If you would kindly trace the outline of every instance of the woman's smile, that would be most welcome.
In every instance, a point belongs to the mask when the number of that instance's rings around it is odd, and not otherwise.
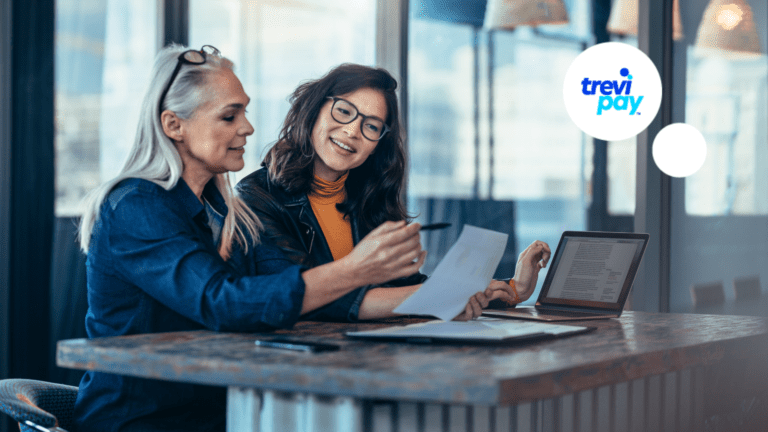
[[[335,144],[342,149],[351,153],[355,153],[356,151],[351,147],[345,144],[340,141],[333,138],[329,139]]]

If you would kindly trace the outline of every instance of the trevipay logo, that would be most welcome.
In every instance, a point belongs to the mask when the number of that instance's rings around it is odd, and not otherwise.
[[[630,138],[646,129],[657,113],[661,103],[661,81],[657,70],[649,58],[638,49],[623,43],[609,42],[596,45],[582,52],[573,62],[566,73],[563,90],[565,106],[573,122],[585,133],[599,139],[614,141]]]
[[[581,81],[582,87],[582,93],[585,95],[593,95],[600,94],[597,104],[597,115],[602,115],[603,111],[614,109],[618,111],[624,111],[631,109],[628,115],[634,115],[639,114],[638,109],[644,96],[635,96],[631,94],[631,88],[633,76],[629,74],[628,68],[621,68],[620,75],[627,78],[623,81],[613,80],[592,80],[585,78]]]

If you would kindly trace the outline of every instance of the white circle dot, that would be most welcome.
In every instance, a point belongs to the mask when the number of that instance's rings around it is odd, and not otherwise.
[[[656,136],[653,142],[652,151],[654,161],[661,171],[672,177],[687,177],[698,171],[702,166],[706,158],[707,150],[705,138],[695,127],[682,123],[674,123],[663,128]]]

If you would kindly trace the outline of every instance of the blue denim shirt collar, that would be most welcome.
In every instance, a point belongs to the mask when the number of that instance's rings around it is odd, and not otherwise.
[[[208,202],[213,208],[218,213],[225,217],[227,216],[228,210],[224,198],[215,184],[215,179],[213,179],[207,183],[203,191],[203,195]]]
[[[170,191],[171,195],[178,201],[185,213],[191,218],[197,217],[201,212],[205,215],[204,206],[184,180],[180,178],[176,185]],[[204,188],[203,192],[203,196],[216,211],[223,216],[226,217],[228,210],[226,206],[225,201],[215,184],[215,179],[211,179]]]

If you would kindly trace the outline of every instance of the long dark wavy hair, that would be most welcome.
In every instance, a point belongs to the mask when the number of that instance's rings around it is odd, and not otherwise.
[[[336,208],[348,217],[354,214],[368,231],[387,221],[396,221],[410,218],[401,199],[401,192],[405,182],[406,164],[403,132],[400,122],[396,90],[397,82],[386,70],[354,64],[343,64],[333,69],[320,79],[309,81],[300,85],[289,98],[291,105],[277,141],[268,152],[262,163],[268,170],[271,180],[285,188],[289,193],[310,193],[314,177],[314,163],[316,155],[311,142],[312,131],[321,109],[327,101],[327,97],[344,95],[362,88],[370,88],[380,91],[384,96],[387,107],[387,124],[390,130],[378,143],[373,153],[358,167],[350,170],[346,183],[347,199]]]

